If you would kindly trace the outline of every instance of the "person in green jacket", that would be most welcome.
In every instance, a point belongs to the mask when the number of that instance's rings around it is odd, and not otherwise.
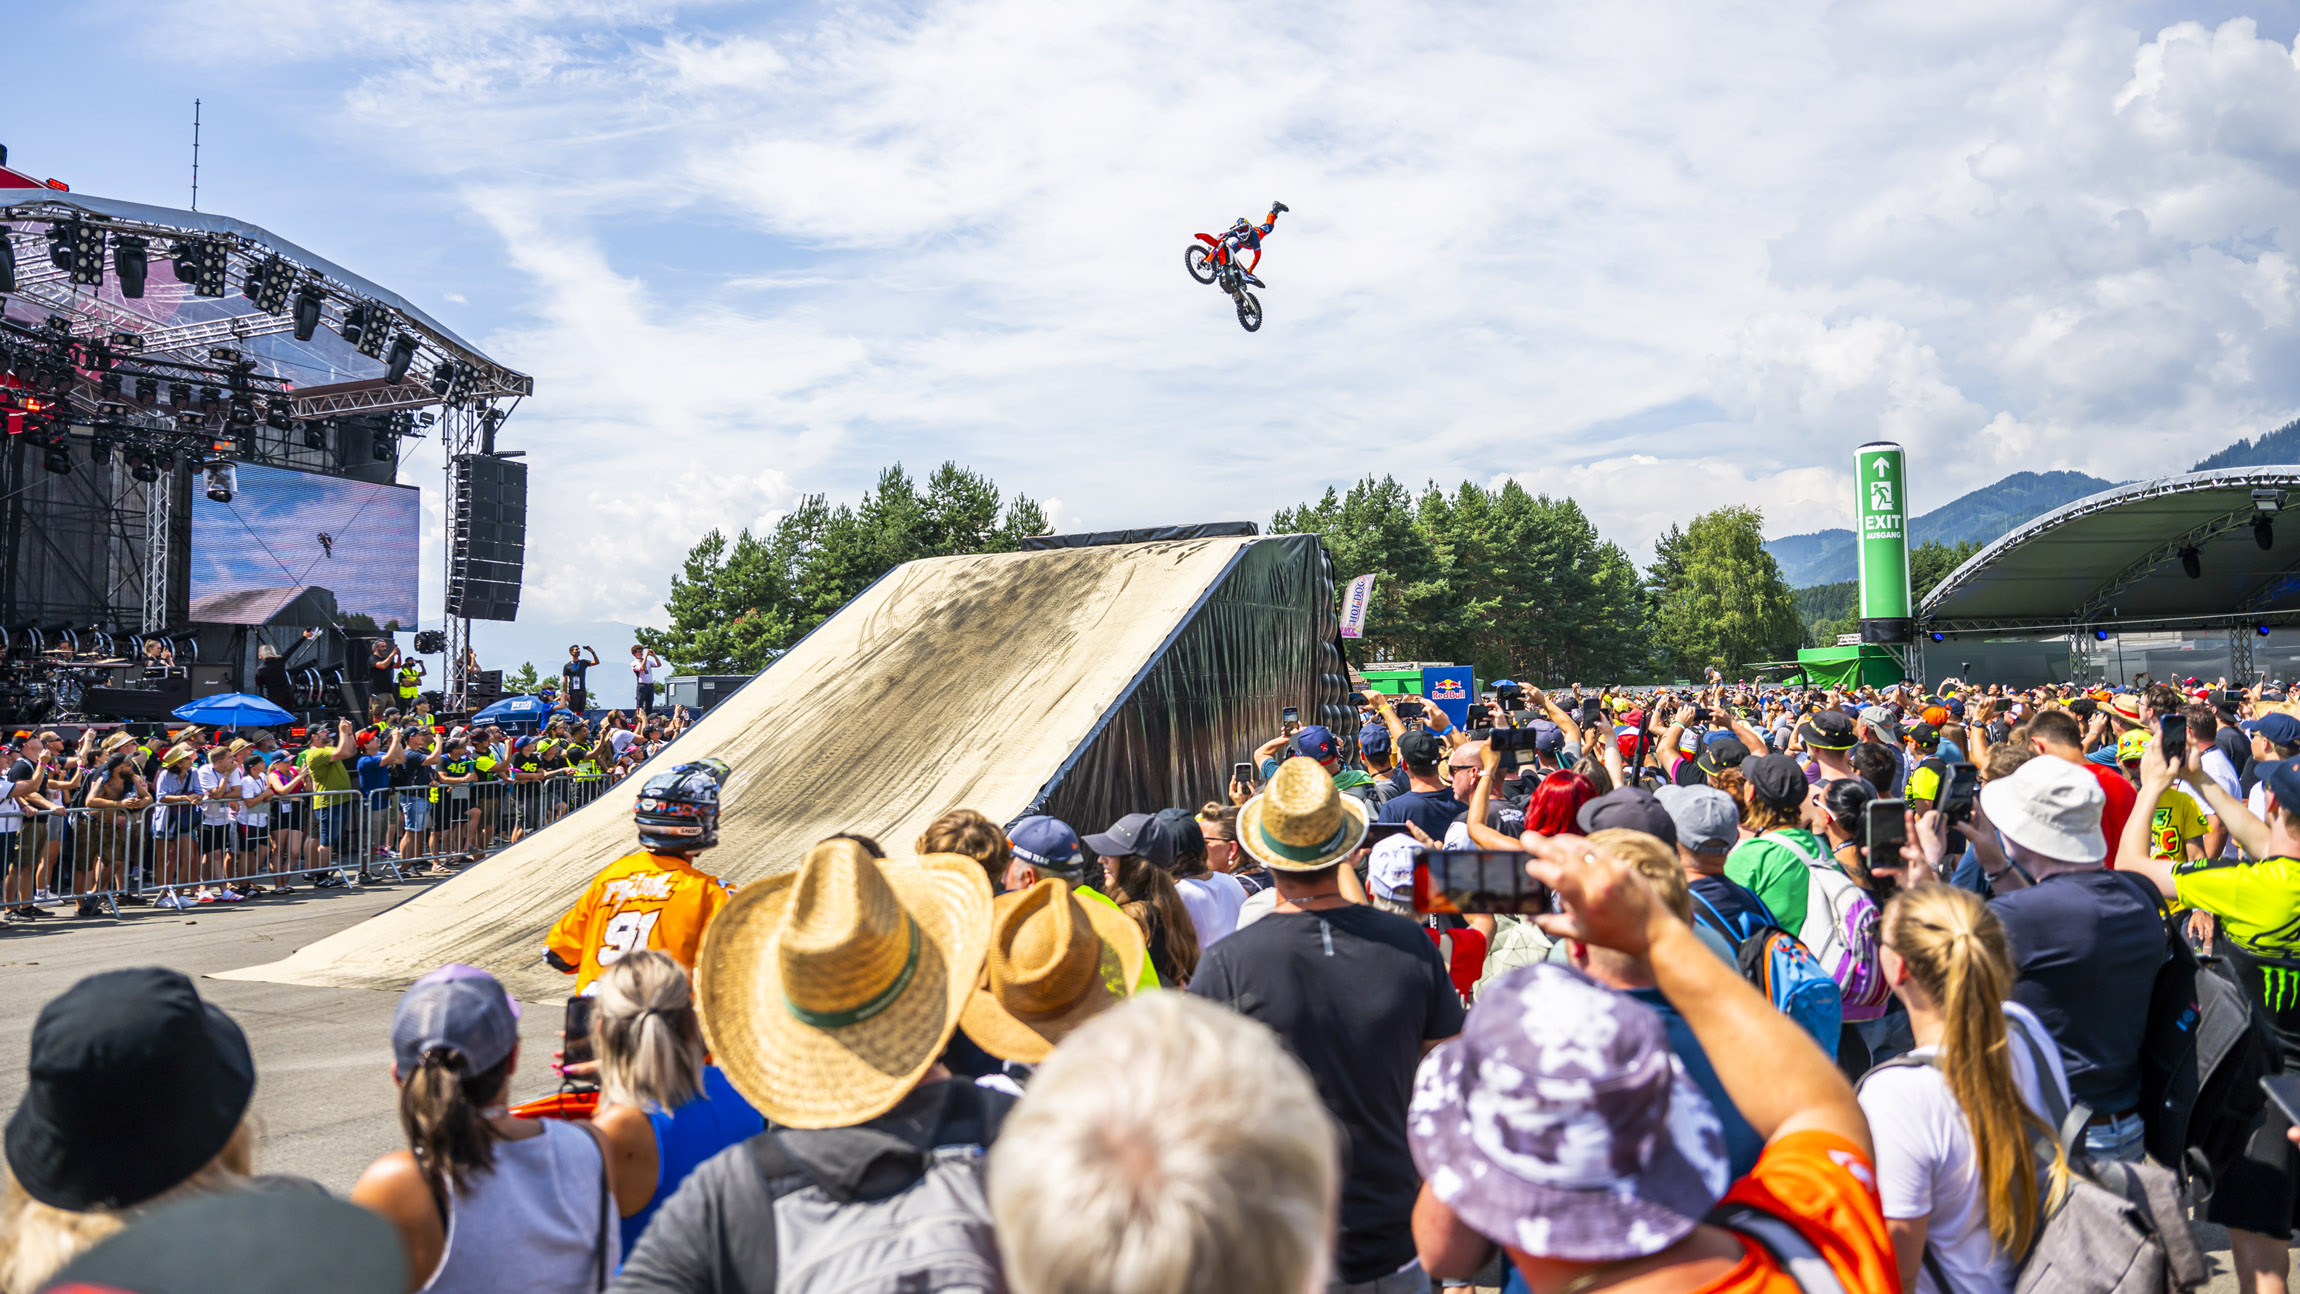
[[[1755,834],[1734,847],[1725,861],[1725,877],[1757,894],[1782,928],[1795,934],[1804,927],[1812,868],[1837,867],[1826,844],[1804,826],[1805,805],[1812,791],[1799,764],[1789,755],[1764,755],[1745,760],[1740,766],[1743,782],[1743,828]]]

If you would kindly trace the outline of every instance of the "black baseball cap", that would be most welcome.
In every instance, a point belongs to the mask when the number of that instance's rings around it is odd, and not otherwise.
[[[41,1289],[43,1294],[298,1294],[323,1290],[331,1294],[399,1294],[407,1288],[407,1253],[394,1228],[375,1213],[315,1190],[285,1185],[208,1194],[155,1208],[69,1264]]]
[[[1800,726],[1799,737],[1808,748],[1829,750],[1850,750],[1856,743],[1852,719],[1837,708],[1822,709]]]
[[[1706,745],[1695,762],[1700,772],[1706,775],[1713,776],[1723,771],[1740,766],[1751,754],[1744,742],[1732,737],[1723,737]]]
[[[1623,828],[1641,831],[1659,838],[1663,843],[1674,846],[1678,839],[1675,821],[1651,792],[1641,788],[1618,789],[1584,803],[1576,814],[1576,824],[1584,835],[1612,828]]]
[[[1434,766],[1444,758],[1444,746],[1437,736],[1420,727],[1413,727],[1406,730],[1397,740],[1397,748],[1402,761],[1411,766]]]
[[[1176,858],[1176,843],[1168,828],[1153,815],[1138,813],[1125,816],[1105,832],[1084,837],[1083,843],[1103,857],[1138,855],[1162,868],[1172,868]]]
[[[1771,805],[1783,808],[1794,807],[1803,803],[1811,785],[1803,769],[1792,756],[1778,754],[1771,754],[1746,759],[1739,769],[1756,797]]]
[[[133,1207],[183,1182],[223,1151],[246,1113],[255,1080],[252,1055],[242,1029],[220,1009],[202,1000],[186,976],[171,970],[135,967],[85,977],[42,1008],[32,1032],[26,1089],[4,1133],[7,1166],[29,1195],[47,1205],[76,1212]]]

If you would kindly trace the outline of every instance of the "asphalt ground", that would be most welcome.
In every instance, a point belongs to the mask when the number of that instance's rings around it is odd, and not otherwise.
[[[389,1030],[397,993],[199,978],[205,974],[274,960],[396,905],[435,882],[408,880],[348,891],[302,890],[292,896],[205,907],[184,914],[128,909],[121,919],[53,920],[0,930],[0,1081],[0,1110],[13,1110],[22,1093],[32,1026],[42,1004],[88,973],[156,964],[193,976],[202,995],[230,1013],[248,1033],[259,1077],[253,1103],[260,1128],[257,1171],[298,1174],[344,1195],[369,1162],[401,1146],[390,1067]],[[558,1086],[547,1068],[562,1014],[554,1006],[536,1006],[523,1014],[521,1065],[513,1080],[513,1101],[546,1094]],[[2198,1238],[2210,1249],[2210,1294],[2236,1294],[2224,1231],[2202,1226]]]
[[[193,977],[200,994],[229,1013],[248,1034],[258,1074],[252,1107],[260,1130],[257,1170],[306,1176],[343,1195],[372,1160],[403,1145],[398,1128],[388,1039],[397,993],[204,979],[208,973],[276,960],[295,948],[358,923],[418,893],[432,882],[413,880],[372,885],[360,890],[300,890],[292,896],[206,906],[183,913],[124,908],[121,919],[51,919],[0,931],[0,1110],[13,1111],[24,1088],[31,1031],[41,1006],[87,974],[126,967],[162,965]],[[515,1101],[544,1094],[558,1086],[548,1067],[561,1017],[559,1007],[531,1007],[522,1015],[522,1055],[512,1084]],[[122,1110],[122,1119],[141,1118],[136,1110]]]

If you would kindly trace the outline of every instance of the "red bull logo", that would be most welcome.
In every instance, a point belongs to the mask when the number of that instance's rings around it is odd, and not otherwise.
[[[1457,678],[1446,677],[1435,680],[1429,693],[1430,699],[1438,701],[1466,701],[1466,691],[1462,682]]]

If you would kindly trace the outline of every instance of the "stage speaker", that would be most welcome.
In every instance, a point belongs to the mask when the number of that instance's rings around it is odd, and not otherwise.
[[[519,460],[474,454],[454,457],[451,497],[452,540],[446,614],[473,619],[510,621],[516,618],[523,573],[528,468]]]

